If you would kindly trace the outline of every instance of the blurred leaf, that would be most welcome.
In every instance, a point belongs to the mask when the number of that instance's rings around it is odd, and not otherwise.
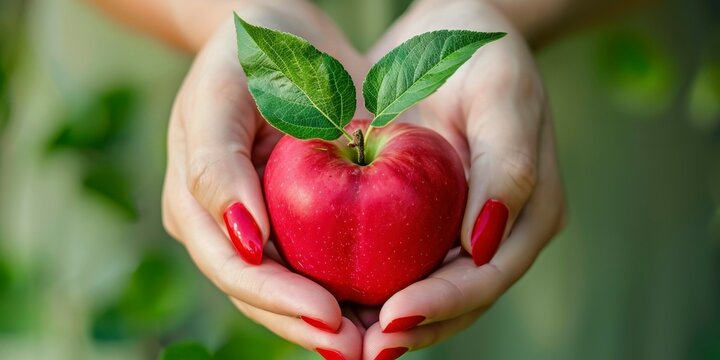
[[[0,93],[0,136],[7,127],[10,119],[10,106],[8,97],[4,94]]]
[[[131,172],[127,170],[125,159],[130,138],[129,131],[138,101],[138,91],[129,86],[114,86],[103,91],[87,105],[71,111],[65,117],[60,128],[48,142],[48,151],[69,150],[79,154],[83,163],[82,186],[114,205],[127,219],[134,220],[138,219],[138,210],[133,194],[133,178]]]
[[[125,217],[131,220],[136,220],[139,214],[136,203],[132,195],[132,184],[127,174],[123,172],[117,164],[113,164],[112,160],[108,160],[103,162],[89,162],[86,166],[85,172],[82,176],[82,184],[84,188],[93,192],[99,195],[112,204],[123,213]]]
[[[256,331],[251,331],[247,329],[236,329],[231,334],[215,353],[214,360],[221,360],[250,359],[286,359],[287,356],[295,352],[302,351],[299,347],[284,340],[264,329]]]
[[[157,359],[162,360],[210,360],[212,357],[208,349],[202,344],[192,341],[181,341],[175,343],[164,349]]]
[[[62,122],[62,126],[50,140],[48,146],[49,150],[68,149],[83,151],[97,151],[105,149],[122,141],[132,119],[132,115],[137,104],[138,95],[134,88],[127,86],[117,86],[105,90],[88,105],[70,112]]]
[[[186,314],[189,307],[192,293],[188,284],[182,276],[177,264],[167,255],[158,252],[146,254],[137,268],[131,276],[120,301],[120,308],[123,313],[133,324],[142,329],[161,328],[169,324],[178,322]]]
[[[34,302],[27,286],[27,280],[13,265],[9,260],[0,254],[0,333],[13,332],[21,331],[27,328],[35,318],[34,313]]]
[[[118,307],[113,305],[102,310],[95,315],[91,328],[92,336],[95,340],[102,341],[116,341],[125,339],[131,336],[126,324]]]
[[[711,131],[718,126],[720,119],[720,63],[705,63],[700,68],[691,86],[689,108],[690,120],[698,129]]]
[[[130,274],[125,286],[117,300],[97,313],[93,321],[92,334],[95,339],[109,341],[120,340],[130,337],[150,335],[157,335],[179,325],[188,315],[195,300],[195,296],[190,287],[182,270],[171,257],[160,252],[152,252],[145,255],[134,272]]]
[[[11,286],[12,278],[11,270],[10,265],[4,258],[5,257],[0,256],[0,299],[6,298],[9,292]]]
[[[674,69],[671,64],[669,55],[656,39],[644,33],[636,31],[617,31],[604,35],[598,43],[595,56],[596,75],[601,83],[605,84],[618,103],[629,109],[646,112],[653,111],[658,111],[667,103],[670,96],[674,79]]]

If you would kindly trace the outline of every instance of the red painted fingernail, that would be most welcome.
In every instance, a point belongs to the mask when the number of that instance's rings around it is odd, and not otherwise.
[[[472,255],[474,262],[478,267],[487,263],[491,260],[498,248],[504,232],[509,214],[507,206],[500,201],[493,199],[488,199],[484,205],[474,224],[471,240]]]
[[[245,261],[251,264],[258,265],[262,262],[262,254],[263,250],[261,233],[259,228],[249,212],[241,203],[237,202],[229,206],[224,213],[224,220],[233,245],[236,250]]]
[[[394,332],[405,331],[413,328],[426,319],[426,316],[417,315],[419,316],[411,316],[399,318],[392,321],[384,328],[383,333],[390,333]]]
[[[330,326],[321,320],[305,316],[301,316],[300,318],[307,323],[312,326],[321,330],[332,333],[336,334],[338,333],[337,329],[334,329]]]
[[[397,359],[408,351],[408,347],[398,347],[396,348],[390,348],[382,350],[375,358],[375,360],[393,360]]]
[[[333,350],[318,348],[316,348],[316,351],[326,360],[345,360],[345,358],[340,352]]]

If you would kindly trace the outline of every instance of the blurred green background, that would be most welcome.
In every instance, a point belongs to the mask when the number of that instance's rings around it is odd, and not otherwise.
[[[241,316],[218,290],[200,275],[181,246],[164,234],[160,219],[160,195],[164,165],[164,134],[172,100],[191,59],[115,24],[84,3],[72,0],[0,1],[0,359],[266,359],[318,359],[315,355],[283,341]],[[566,230],[549,245],[529,273],[471,328],[439,346],[405,356],[414,359],[720,359],[720,18],[720,5],[715,1],[685,1],[675,0],[575,33],[543,49],[537,56],[555,111],[560,160],[569,198],[570,223]],[[321,1],[317,1],[335,17],[359,47],[369,46],[410,1]]]

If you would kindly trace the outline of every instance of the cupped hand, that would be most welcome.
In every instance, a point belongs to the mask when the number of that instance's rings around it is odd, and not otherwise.
[[[270,153],[281,134],[267,124],[259,114],[247,88],[246,79],[237,59],[235,33],[230,15],[198,55],[178,94],[171,116],[168,134],[168,162],[163,194],[163,221],[168,232],[185,246],[200,269],[245,315],[286,339],[330,358],[340,353],[346,359],[361,359],[362,339],[360,330],[342,315],[340,306],[331,294],[318,284],[287,269],[268,240],[270,227],[264,203],[260,178]],[[296,33],[309,39],[321,49],[340,59],[356,79],[363,75],[364,60],[349,46],[329,21],[302,1],[264,1],[261,5],[240,7],[237,13],[254,23]]]
[[[553,126],[544,89],[532,56],[523,38],[503,16],[492,7],[478,0],[427,0],[415,4],[391,29],[371,54],[376,59],[406,39],[423,32],[440,29],[468,29],[488,32],[505,31],[507,36],[484,47],[434,94],[406,113],[401,120],[418,123],[439,132],[455,147],[465,166],[469,184],[469,194],[461,232],[461,245],[466,254],[456,250],[441,268],[425,279],[413,284],[392,296],[380,309],[378,322],[368,328],[364,336],[364,359],[391,359],[406,351],[426,347],[457,333],[471,324],[526,272],[542,249],[561,228],[564,221],[564,194],[556,160]]]

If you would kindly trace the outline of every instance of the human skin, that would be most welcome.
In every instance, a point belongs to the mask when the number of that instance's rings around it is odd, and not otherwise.
[[[285,267],[268,239],[270,228],[261,188],[260,178],[271,151],[282,134],[270,126],[259,114],[247,87],[247,81],[237,59],[234,26],[229,15],[226,21],[207,42],[197,56],[176,98],[168,128],[168,162],[163,194],[163,221],[168,232],[183,244],[200,269],[217,287],[228,295],[242,313],[279,335],[312,351],[338,353],[347,359],[361,359],[362,331],[344,316],[336,299],[323,287]],[[353,66],[367,62],[346,44],[339,32],[299,24],[325,24],[311,19],[324,19],[321,14],[298,11],[303,8],[272,7],[286,2],[266,1],[256,7],[244,7],[238,9],[249,22],[293,32],[308,39],[345,64],[354,79],[360,79],[369,66]],[[231,204],[234,213],[248,215],[240,228],[257,232],[256,237],[264,248],[264,253],[250,259],[237,252],[230,241],[223,215]],[[313,40],[320,33],[323,39]],[[242,204],[242,211],[234,204]],[[251,221],[256,226],[245,226]]]
[[[188,1],[91,0],[133,26],[189,52],[200,52],[177,97],[168,131],[168,164],[163,199],[164,223],[169,232],[183,243],[204,274],[229,296],[244,314],[283,337],[309,349],[327,349],[323,354],[341,353],[346,359],[373,358],[380,353],[396,355],[406,348],[413,350],[434,344],[468,326],[526,271],[541,249],[564,222],[564,201],[555,156],[552,124],[545,94],[525,39],[536,44],[575,23],[582,23],[596,2],[611,6],[626,1],[512,0],[428,0],[417,2],[386,34],[369,56],[375,59],[413,34],[440,28],[460,28],[508,32],[509,36],[484,48],[437,92],[400,120],[419,123],[439,132],[453,145],[461,157],[471,187],[462,229],[463,256],[453,250],[440,271],[394,295],[381,309],[341,309],[333,297],[320,286],[285,269],[271,244],[266,244],[261,265],[250,265],[239,256],[231,245],[221,217],[227,205],[241,201],[257,224],[262,242],[268,241],[269,225],[258,179],[269,153],[280,135],[260,118],[247,91],[244,75],[235,57],[234,35],[228,13],[232,8],[250,21],[296,33],[343,62],[358,85],[368,68],[369,61],[356,54],[335,27],[319,11],[303,1]],[[481,209],[490,197],[498,202],[490,209],[507,209],[507,221],[502,225],[499,250],[474,253],[492,259],[480,267],[470,258],[472,231]],[[339,334],[320,331],[297,318],[303,316],[317,326],[329,328]],[[368,117],[360,111],[357,117]]]
[[[517,29],[492,5],[472,0],[429,0],[416,3],[388,32],[371,54],[374,59],[411,36],[428,31],[446,28],[460,28],[481,31],[505,31],[507,36],[481,50],[436,92],[409,112],[400,120],[419,124],[437,131],[449,141],[460,155],[468,175],[469,193],[461,235],[462,253],[428,277],[398,292],[383,305],[378,316],[379,321],[369,326],[364,336],[364,359],[373,359],[385,349],[405,348],[415,350],[431,345],[452,335],[472,324],[505,291],[526,272],[544,246],[563,227],[565,210],[562,185],[556,160],[552,120],[543,86],[527,44]],[[487,210],[495,208],[495,200],[505,205],[508,214],[498,222],[504,223],[491,229],[499,244],[497,251],[479,252],[473,245],[473,239],[488,237],[477,233],[488,232],[489,227],[478,227],[478,218],[490,217],[489,225],[504,214]],[[463,253],[477,255],[491,261],[474,261]],[[390,325],[399,319],[403,326]],[[374,322],[370,311],[368,323]]]

